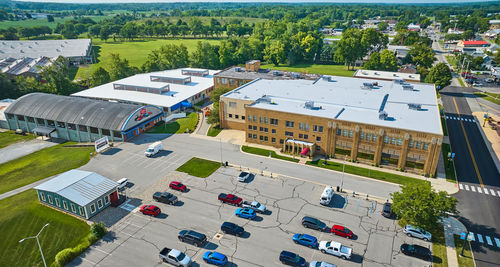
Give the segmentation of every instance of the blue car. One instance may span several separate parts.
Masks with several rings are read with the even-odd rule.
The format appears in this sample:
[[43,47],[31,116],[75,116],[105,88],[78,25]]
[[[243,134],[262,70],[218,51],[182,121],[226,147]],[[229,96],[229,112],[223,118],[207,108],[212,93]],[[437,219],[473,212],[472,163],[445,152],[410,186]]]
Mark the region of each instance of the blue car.
[[228,261],[227,257],[223,254],[213,251],[208,251],[203,255],[203,259],[206,263],[215,265],[220,266],[224,266]]
[[241,217],[241,218],[245,218],[253,220],[256,216],[256,212],[252,209],[248,208],[240,208],[236,210],[235,215]]
[[298,244],[310,247],[311,248],[317,248],[318,246],[318,242],[316,237],[305,234],[300,234],[298,233],[293,236],[293,241],[297,244]]

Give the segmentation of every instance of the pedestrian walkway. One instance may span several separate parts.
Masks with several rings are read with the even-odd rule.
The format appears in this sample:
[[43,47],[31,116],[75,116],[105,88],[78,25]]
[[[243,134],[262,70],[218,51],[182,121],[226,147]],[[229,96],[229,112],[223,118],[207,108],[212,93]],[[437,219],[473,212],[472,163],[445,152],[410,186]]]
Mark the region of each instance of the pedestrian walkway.
[[455,243],[454,239],[454,235],[459,235],[463,232],[468,232],[464,225],[455,218],[451,217],[443,218],[443,224],[444,230],[445,240],[447,255],[448,265],[453,267],[458,266],[458,262]]
[[210,124],[207,123],[205,115],[204,115],[202,111],[200,114],[200,120],[199,125],[196,131],[195,132],[200,135],[207,135],[208,131],[210,127]]
[[495,197],[500,197],[500,190],[498,190],[491,188],[481,187],[476,185],[476,186],[468,184],[463,183],[459,183],[459,190],[462,190],[469,191],[481,194],[489,195]]
[[37,139],[39,138],[23,142],[15,143],[1,149],[0,150],[0,164],[7,162],[12,160],[32,153],[45,148],[53,146],[59,144],[56,142],[40,140],[42,139]]
[[53,178],[53,176],[40,180],[35,182],[19,188],[12,190],[2,194],[0,194],[0,200],[4,199],[17,194],[28,190],[33,188],[38,185]]
[[459,120],[466,122],[476,123],[477,121],[476,119],[472,119],[466,118],[455,116],[446,116],[446,119],[449,120],[456,120],[461,121]]
[[469,242],[476,242],[490,246],[497,248],[500,248],[500,238],[496,237],[491,237],[487,235],[483,235],[479,233],[469,232],[469,236],[468,237],[472,240]]

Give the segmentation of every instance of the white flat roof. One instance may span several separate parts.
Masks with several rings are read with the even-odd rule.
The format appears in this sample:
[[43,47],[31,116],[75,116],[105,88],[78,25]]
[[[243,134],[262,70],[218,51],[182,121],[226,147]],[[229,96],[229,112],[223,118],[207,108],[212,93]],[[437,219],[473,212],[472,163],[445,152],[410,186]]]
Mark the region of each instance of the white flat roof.
[[[219,70],[208,70],[209,74],[205,76],[190,76],[181,74],[183,69],[176,69],[172,70],[167,70],[163,71],[139,74],[82,91],[72,94],[74,96],[122,101],[143,104],[153,105],[161,107],[171,107],[209,88],[213,86],[213,75]],[[145,92],[124,90],[118,90],[114,89],[113,84],[121,84],[142,86],[149,87],[158,86],[162,87],[169,84],[169,92],[162,94],[158,94]],[[150,76],[157,76],[182,78],[191,77],[191,83],[181,84],[161,82],[150,82]],[[203,69],[193,69],[196,70],[205,70]]]
[[[436,94],[434,85],[422,83],[413,83],[413,90],[403,90],[403,85],[390,81],[371,80],[345,77],[331,76],[332,82],[321,78],[316,81],[300,80],[269,80],[259,79],[226,93],[223,97],[245,100],[254,100],[252,107],[283,112],[307,115],[380,126],[403,129],[442,135],[442,131]],[[378,86],[370,90],[360,88],[364,85],[364,83],[378,82]],[[389,116],[386,120],[379,119],[379,111],[381,107]],[[409,109],[409,104],[421,104],[421,110]],[[306,101],[314,101],[313,108],[305,108]]]
[[360,69],[355,72],[353,76],[354,77],[362,78],[375,79],[394,80],[399,79],[403,79],[407,81],[412,81],[419,82],[420,80],[420,74],[413,74],[409,73],[395,72],[368,70],[362,70]]
[[86,56],[91,44],[91,39],[68,39],[64,40],[18,40],[14,41],[6,40],[0,40],[0,59],[11,57],[16,58],[22,58],[26,57],[37,58],[41,56],[52,58],[57,58],[58,56],[69,57],[81,57]]

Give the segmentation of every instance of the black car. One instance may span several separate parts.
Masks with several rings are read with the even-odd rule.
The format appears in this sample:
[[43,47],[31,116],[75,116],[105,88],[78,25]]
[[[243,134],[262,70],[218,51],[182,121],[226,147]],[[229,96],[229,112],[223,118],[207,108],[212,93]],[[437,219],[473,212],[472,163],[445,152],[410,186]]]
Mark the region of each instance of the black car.
[[422,246],[417,245],[403,244],[402,244],[400,249],[403,254],[419,258],[426,260],[430,260],[432,259],[432,255],[431,251],[427,248]]
[[179,232],[178,239],[183,242],[189,243],[198,246],[196,247],[201,247],[206,243],[207,239],[206,235],[197,232],[192,230],[183,230]]
[[279,260],[284,264],[286,265],[295,266],[306,266],[306,264],[305,259],[294,253],[287,251],[282,251],[280,254]]
[[392,204],[388,202],[387,202],[385,203],[384,203],[382,211],[382,216],[386,217],[387,218],[391,218],[393,215],[391,208]]
[[301,223],[304,227],[321,231],[325,231],[329,229],[327,225],[326,227],[326,224],[315,218],[306,216],[305,218],[304,216],[301,222]]
[[153,195],[153,199],[156,201],[161,202],[166,204],[170,204],[175,205],[173,204],[177,203],[178,199],[176,196],[170,193],[166,192],[155,192]]
[[224,222],[221,226],[221,231],[222,231],[226,234],[230,234],[238,236],[241,236],[244,232],[244,228],[239,226],[236,224],[229,222]]

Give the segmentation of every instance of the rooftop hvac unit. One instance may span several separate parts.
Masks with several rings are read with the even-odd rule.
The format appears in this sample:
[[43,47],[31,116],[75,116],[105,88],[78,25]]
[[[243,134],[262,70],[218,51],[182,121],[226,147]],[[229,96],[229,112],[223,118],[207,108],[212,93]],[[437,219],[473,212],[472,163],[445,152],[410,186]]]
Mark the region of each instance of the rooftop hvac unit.
[[295,78],[299,79],[300,78],[300,74],[296,73],[292,73],[292,76]]
[[271,98],[269,96],[265,95],[259,99],[262,101],[260,102],[271,103]]
[[409,84],[403,84],[403,86],[402,84],[403,90],[412,91],[413,91],[413,85]]
[[395,79],[394,82],[398,84],[402,84],[406,81],[403,79]]
[[235,67],[235,72],[240,72],[241,70],[241,68],[239,67]]
[[379,75],[379,73],[378,72],[374,72],[375,75]]
[[364,75],[368,75],[368,72],[364,71],[361,73]]
[[388,114],[387,112],[382,110],[382,111],[379,112],[379,119],[382,120],[386,120],[388,118]]
[[309,109],[313,109],[314,107],[314,101],[306,101],[305,104],[305,108]]
[[273,72],[274,77],[275,76],[280,76],[281,74],[279,71],[275,70]]
[[420,110],[422,107],[422,105],[420,104],[413,103],[409,103],[408,105],[409,109],[416,110]]

